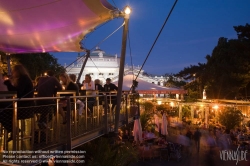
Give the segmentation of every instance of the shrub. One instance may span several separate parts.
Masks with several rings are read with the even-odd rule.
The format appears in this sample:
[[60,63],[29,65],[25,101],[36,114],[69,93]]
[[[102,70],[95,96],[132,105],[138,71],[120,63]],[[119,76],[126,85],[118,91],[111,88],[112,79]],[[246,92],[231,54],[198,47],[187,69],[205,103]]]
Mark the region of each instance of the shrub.
[[226,108],[219,113],[219,119],[218,119],[220,123],[228,129],[229,129],[229,130],[234,128],[235,127],[240,125],[240,124],[243,120],[243,115],[240,110],[235,110],[237,109],[230,107],[228,107]]

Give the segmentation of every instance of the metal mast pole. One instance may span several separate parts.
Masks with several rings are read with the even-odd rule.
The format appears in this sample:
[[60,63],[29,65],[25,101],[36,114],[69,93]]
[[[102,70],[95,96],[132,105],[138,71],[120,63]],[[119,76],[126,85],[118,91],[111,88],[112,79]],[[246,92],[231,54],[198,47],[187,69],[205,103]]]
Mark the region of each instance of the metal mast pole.
[[[122,93],[123,82],[124,70],[125,61],[126,47],[127,42],[128,24],[129,20],[130,8],[126,7],[125,9],[124,18],[124,24],[122,40],[122,46],[121,53],[120,64],[119,75],[118,86],[117,99],[117,103],[115,115],[115,125],[114,132],[117,133],[118,133],[119,120],[120,112],[121,103]],[[128,11],[129,9],[129,13]]]
[[79,74],[77,79],[76,83],[79,84],[80,79],[82,75],[84,69],[86,65],[88,59],[90,55],[90,50],[86,50],[86,54],[87,53],[82,66]]

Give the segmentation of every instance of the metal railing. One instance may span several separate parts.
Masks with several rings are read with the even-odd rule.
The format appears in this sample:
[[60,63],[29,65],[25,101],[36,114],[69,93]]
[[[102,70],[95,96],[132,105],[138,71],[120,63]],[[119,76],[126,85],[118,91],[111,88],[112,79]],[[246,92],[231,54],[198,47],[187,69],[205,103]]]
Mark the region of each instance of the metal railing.
[[[78,146],[112,131],[114,127],[115,117],[115,108],[112,104],[112,97],[117,96],[112,92],[99,94],[98,91],[81,91],[80,96],[76,96],[74,91],[58,91],[56,97],[42,97],[26,98],[16,99],[16,92],[0,92],[0,97],[8,97],[0,100],[1,133],[3,133],[1,136],[0,145],[3,150],[2,153],[8,151],[16,151],[20,150],[25,151],[55,150],[55,149],[70,150]],[[129,108],[130,108],[130,101],[128,93],[123,93],[122,98],[120,117],[120,125],[128,123],[132,121],[134,115],[131,115]],[[28,107],[18,107],[16,102],[31,101],[35,103],[40,100],[55,100],[54,104],[46,105],[37,105],[35,104]],[[67,100],[67,107],[65,107],[67,122],[66,124],[62,124],[63,121],[59,111],[60,100]],[[42,127],[39,122],[39,118],[44,115],[46,115],[46,119]],[[81,114],[80,110],[79,101],[83,102],[85,106]]]

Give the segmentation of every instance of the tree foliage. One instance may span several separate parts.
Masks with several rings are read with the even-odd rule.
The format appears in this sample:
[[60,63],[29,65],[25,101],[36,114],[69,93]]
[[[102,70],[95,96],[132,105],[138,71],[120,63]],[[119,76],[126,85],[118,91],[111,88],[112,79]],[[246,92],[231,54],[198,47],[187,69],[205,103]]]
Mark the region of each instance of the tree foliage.
[[182,117],[190,118],[191,116],[191,109],[189,105],[184,105],[182,108]]
[[212,75],[212,79],[209,79],[207,83],[207,94],[213,98],[227,98],[232,99],[239,95],[240,91],[246,88],[249,83],[250,79],[250,73],[249,75],[250,67],[249,60],[250,56],[250,42],[248,47],[245,42],[240,41],[242,40],[234,40],[236,39],[228,40],[225,38],[220,38],[217,45],[214,49],[211,58],[209,55],[207,58],[207,64],[208,68],[207,69],[210,73]]
[[207,93],[207,98],[228,99],[233,99],[236,97],[248,96],[250,93],[250,54],[250,27],[248,23],[244,26],[235,26],[234,28],[238,35],[238,39],[228,39],[223,37],[219,38],[217,45],[213,50],[211,55],[206,56],[207,63],[204,64],[198,63],[198,65],[192,65],[189,67],[185,68],[176,75],[184,78],[190,82],[183,87],[193,94],[197,94],[196,98],[202,98],[202,92],[205,88]]
[[197,64],[199,65],[190,65],[190,67],[187,67],[180,71],[176,76],[182,77],[187,80],[189,80],[189,84],[188,82],[184,87],[184,89],[188,90],[190,92],[189,94],[189,98],[191,97],[190,101],[197,101],[194,99],[201,98],[202,96],[202,92],[204,88],[205,84],[205,83],[207,80],[206,68],[206,64],[200,63]]
[[[52,55],[48,53],[34,53],[30,54],[11,54],[11,65],[20,64],[24,65],[28,71],[32,79],[34,79],[38,76],[42,76],[45,71],[50,70],[54,71],[56,75],[62,72],[66,72],[65,71],[64,67],[59,64],[56,58]],[[3,64],[5,64],[3,67],[3,73],[7,74],[7,63],[6,56],[8,56],[4,53],[0,53]]]
[[140,105],[144,106],[145,110],[145,112],[149,113],[153,112],[154,107],[154,103],[149,101],[146,101],[144,102]]
[[145,129],[146,131],[149,126],[152,114],[147,112],[144,112],[140,114],[140,119],[141,125],[143,132]]
[[170,106],[165,104],[160,104],[162,105],[157,105],[156,108],[158,111],[168,112],[166,111],[170,110]]
[[176,78],[173,74],[168,76],[168,80],[166,82],[165,86],[170,87],[182,87],[187,84],[186,83],[186,82],[181,80],[180,82],[178,79],[179,78]]
[[230,107],[228,107],[226,108],[220,112],[219,113],[219,117],[218,119],[220,123],[228,129],[229,129],[229,130],[234,128],[235,127],[240,125],[240,124],[243,120],[243,113],[242,115],[241,110],[235,110],[237,109]]

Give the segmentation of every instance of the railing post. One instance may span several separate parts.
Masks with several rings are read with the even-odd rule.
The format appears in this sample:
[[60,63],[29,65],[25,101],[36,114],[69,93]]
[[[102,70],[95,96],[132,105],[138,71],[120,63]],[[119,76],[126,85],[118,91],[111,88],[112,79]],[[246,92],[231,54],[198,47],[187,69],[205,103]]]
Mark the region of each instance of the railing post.
[[[77,129],[79,121],[77,123],[77,111],[76,98],[76,93],[73,93],[74,99],[73,97],[74,103],[74,112],[73,110],[74,124],[75,124],[74,127],[74,133],[77,133]],[[70,109],[71,107],[71,102],[70,104]]]
[[97,90],[96,89],[95,94],[98,95],[98,97],[96,97],[96,103],[97,101],[96,105],[97,103],[96,109],[97,107],[97,126],[101,125],[100,124],[100,111],[99,100],[99,91]]
[[[55,133],[58,133],[56,134],[55,135],[56,141],[59,142],[60,140],[59,141],[60,136],[61,132],[60,134],[61,130],[60,128],[59,113],[59,105],[60,99],[57,99],[57,103],[55,104],[57,104],[56,115],[56,129],[57,129]],[[61,95],[57,94],[57,98],[58,97]]]
[[107,96],[105,93],[104,98],[104,104],[105,102],[104,107],[105,105],[104,112],[104,124],[105,134],[108,134],[108,113],[107,115],[108,105]]
[[13,107],[14,105],[13,110],[13,119],[12,130],[13,148],[12,146],[13,151],[17,150],[17,102],[15,101],[13,101]]
[[128,108],[128,103],[127,98],[128,100],[128,94],[125,94],[125,115],[126,121],[126,125],[128,125],[128,117],[129,119],[128,114],[128,110],[127,106]]
[[72,144],[71,146],[72,142],[71,135],[72,135],[71,128],[71,112],[70,97],[68,96],[66,96],[67,102],[67,114],[66,112],[67,118],[67,127],[66,125],[67,129],[67,148],[65,149],[70,150],[71,150],[72,146]]
[[[87,96],[85,97],[85,129],[88,130],[88,102],[87,99],[88,97]],[[86,95],[86,94],[85,94]]]

